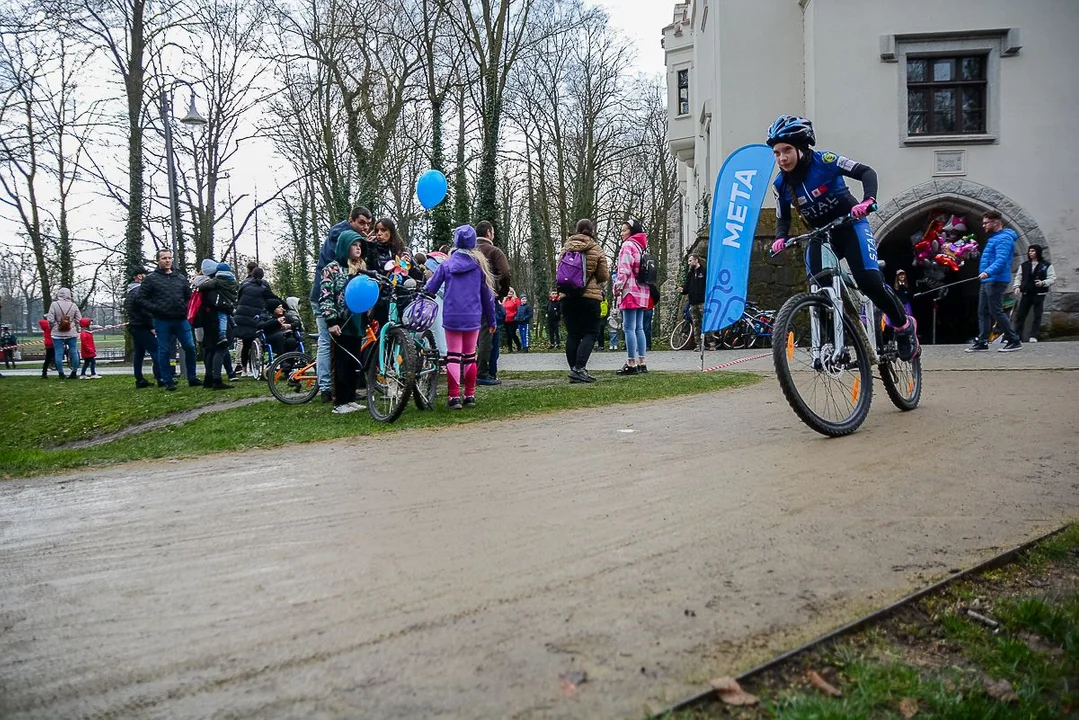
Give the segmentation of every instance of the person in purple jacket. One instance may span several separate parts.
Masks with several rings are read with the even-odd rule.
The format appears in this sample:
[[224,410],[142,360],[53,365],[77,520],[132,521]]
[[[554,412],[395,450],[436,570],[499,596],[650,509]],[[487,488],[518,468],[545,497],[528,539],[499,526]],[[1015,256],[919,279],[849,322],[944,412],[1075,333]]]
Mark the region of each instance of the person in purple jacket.
[[[491,333],[495,333],[494,281],[488,262],[482,253],[476,250],[477,234],[473,226],[465,225],[454,230],[454,250],[448,259],[442,263],[426,286],[426,292],[433,295],[444,285],[442,316],[443,327],[446,333],[447,351],[448,407],[452,410],[475,406],[475,389],[477,377],[476,350],[481,325]],[[462,379],[464,386],[464,399],[460,398]]]

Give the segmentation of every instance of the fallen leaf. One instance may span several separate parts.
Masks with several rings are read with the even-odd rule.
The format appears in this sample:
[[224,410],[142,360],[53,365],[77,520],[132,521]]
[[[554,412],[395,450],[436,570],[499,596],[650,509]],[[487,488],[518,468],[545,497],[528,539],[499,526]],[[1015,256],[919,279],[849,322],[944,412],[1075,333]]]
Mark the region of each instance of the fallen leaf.
[[570,671],[560,675],[561,689],[564,696],[572,698],[576,696],[578,687],[587,681],[587,673],[584,671]]
[[902,699],[899,704],[899,712],[905,720],[909,720],[915,716],[919,711],[918,704],[916,699],[907,697]]
[[988,677],[983,677],[983,684],[988,694],[992,697],[1006,703],[1010,703],[1018,701],[1018,697],[1015,693],[1010,682],[1003,679],[998,681],[994,681]]
[[823,693],[835,697],[842,697],[842,692],[826,681],[816,671],[810,670],[806,672],[806,677],[811,685]]
[[720,699],[725,703],[729,705],[741,706],[746,705],[755,705],[759,702],[757,697],[744,691],[733,677],[723,677],[711,681],[711,685],[715,690]]

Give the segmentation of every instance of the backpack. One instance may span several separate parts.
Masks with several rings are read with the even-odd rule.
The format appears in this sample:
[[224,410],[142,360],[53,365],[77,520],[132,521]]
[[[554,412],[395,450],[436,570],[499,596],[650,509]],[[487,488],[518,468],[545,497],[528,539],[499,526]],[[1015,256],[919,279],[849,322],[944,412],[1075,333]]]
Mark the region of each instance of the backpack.
[[187,309],[187,319],[189,323],[194,324],[202,307],[202,293],[196,291],[191,293]]
[[227,300],[220,292],[217,292],[215,300],[215,311],[222,312],[228,314],[232,314],[235,309],[232,303]]
[[654,256],[645,249],[641,254],[639,267],[636,274],[636,280],[639,285],[650,285],[654,284],[657,278],[657,271]]
[[[72,319],[68,311],[62,311],[62,312],[57,323],[57,329],[61,332],[67,332],[71,330],[72,326]],[[58,302],[58,309],[62,309]]]
[[559,290],[569,295],[581,295],[587,284],[587,264],[586,253],[577,251],[565,251],[558,262],[556,273],[556,285]]

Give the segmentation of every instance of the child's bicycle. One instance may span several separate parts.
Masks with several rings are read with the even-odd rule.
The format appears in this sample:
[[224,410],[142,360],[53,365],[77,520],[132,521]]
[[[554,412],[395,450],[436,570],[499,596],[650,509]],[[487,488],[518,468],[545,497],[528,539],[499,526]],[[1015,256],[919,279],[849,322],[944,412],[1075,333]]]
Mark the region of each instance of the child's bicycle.
[[[852,278],[841,266],[829,243],[831,232],[852,219],[848,214],[812,232],[787,240],[786,247],[802,242],[807,243],[806,262],[811,291],[793,296],[783,304],[775,321],[773,359],[779,382],[791,408],[809,427],[824,435],[841,436],[854,432],[867,417],[872,399],[872,367],[876,365],[889,398],[902,411],[917,408],[922,388],[920,357],[908,362],[900,360],[893,330],[882,321],[882,314],[858,290]],[[813,244],[820,245],[822,270],[814,275],[810,267],[810,252]]]

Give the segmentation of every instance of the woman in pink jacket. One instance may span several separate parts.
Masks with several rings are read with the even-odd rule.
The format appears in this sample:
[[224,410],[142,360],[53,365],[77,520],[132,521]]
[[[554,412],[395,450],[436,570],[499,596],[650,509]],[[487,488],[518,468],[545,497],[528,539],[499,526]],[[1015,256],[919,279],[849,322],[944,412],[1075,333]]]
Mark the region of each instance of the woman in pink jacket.
[[637,275],[640,268],[642,254],[647,246],[647,238],[640,220],[630,217],[621,225],[622,244],[618,256],[616,280],[614,286],[614,294],[621,312],[628,358],[624,366],[615,373],[621,376],[648,373],[645,358],[646,342],[644,328],[644,313],[653,307],[649,286],[637,282]]

